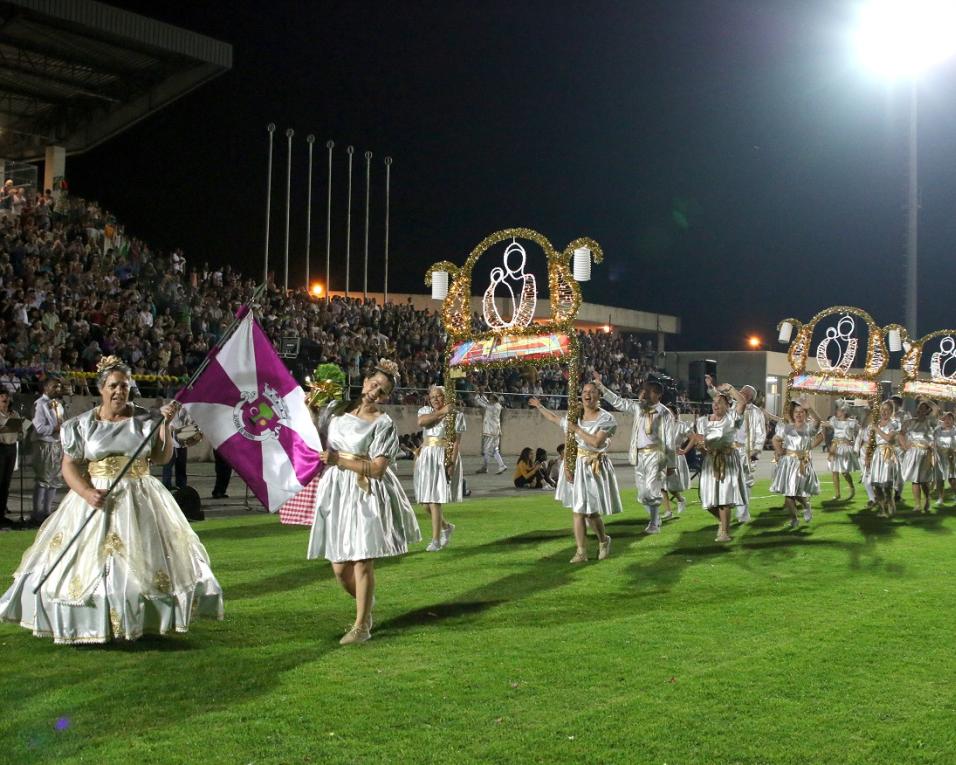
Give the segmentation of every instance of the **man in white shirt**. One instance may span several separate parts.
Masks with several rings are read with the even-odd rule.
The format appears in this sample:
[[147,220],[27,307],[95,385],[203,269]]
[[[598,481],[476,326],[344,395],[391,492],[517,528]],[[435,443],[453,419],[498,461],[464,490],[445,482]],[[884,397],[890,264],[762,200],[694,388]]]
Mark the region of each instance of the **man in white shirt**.
[[35,403],[33,422],[34,434],[32,458],[35,481],[31,522],[37,525],[41,524],[54,510],[57,490],[64,485],[61,469],[62,453],[60,438],[60,428],[66,418],[62,400],[63,386],[60,378],[50,377],[45,382],[44,393]]
[[645,534],[659,534],[661,522],[659,509],[662,502],[667,466],[668,447],[666,435],[674,415],[660,401],[663,391],[661,384],[652,380],[646,381],[637,400],[622,398],[603,385],[601,375],[595,371],[594,380],[606,401],[619,411],[632,413],[633,425],[629,451],[629,460],[635,467],[635,477],[638,500],[649,512],[649,522],[645,528]]
[[481,474],[488,472],[489,458],[493,457],[498,465],[497,474],[505,472],[507,468],[500,453],[501,427],[501,417],[502,407],[495,394],[486,393],[484,387],[480,387],[479,394],[475,396],[475,401],[483,410],[482,439],[482,452],[483,466],[476,473]]

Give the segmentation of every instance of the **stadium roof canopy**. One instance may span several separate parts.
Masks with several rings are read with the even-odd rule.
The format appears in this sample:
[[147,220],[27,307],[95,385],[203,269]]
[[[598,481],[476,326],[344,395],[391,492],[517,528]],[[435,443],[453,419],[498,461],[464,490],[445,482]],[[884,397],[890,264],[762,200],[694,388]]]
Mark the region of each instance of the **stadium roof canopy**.
[[12,160],[43,159],[47,145],[63,146],[68,153],[79,153],[94,147],[231,68],[232,45],[91,0],[0,0],[0,157]]

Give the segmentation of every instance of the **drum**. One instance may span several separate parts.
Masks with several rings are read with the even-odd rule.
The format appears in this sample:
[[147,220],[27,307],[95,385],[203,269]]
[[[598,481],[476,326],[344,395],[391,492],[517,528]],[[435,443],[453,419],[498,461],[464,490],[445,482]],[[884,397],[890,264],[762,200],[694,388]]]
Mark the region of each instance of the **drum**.
[[178,429],[174,431],[174,437],[181,447],[189,447],[198,444],[203,438],[203,434],[196,425],[190,424]]

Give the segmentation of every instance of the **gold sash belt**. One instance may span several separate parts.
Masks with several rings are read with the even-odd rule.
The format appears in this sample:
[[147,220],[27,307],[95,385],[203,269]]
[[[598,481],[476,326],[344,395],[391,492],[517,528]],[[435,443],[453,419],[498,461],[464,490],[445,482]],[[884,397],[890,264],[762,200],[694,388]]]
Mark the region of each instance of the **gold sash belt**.
[[[936,467],[936,455],[935,450],[932,445],[928,444],[914,442],[909,445],[911,446],[926,451],[928,451],[930,460],[930,467]],[[919,459],[925,459],[926,455],[924,455]]]
[[445,438],[433,436],[429,436],[424,439],[423,446],[428,447],[432,447],[439,446],[444,448],[449,445],[449,441]]
[[149,475],[149,463],[146,459],[138,458],[131,461],[126,455],[114,455],[106,458],[88,463],[88,472],[91,477],[113,478],[120,473],[128,463],[132,463],[123,477],[137,479]]
[[660,445],[650,445],[648,446],[640,447],[636,450],[639,452],[661,451]]
[[726,474],[727,462],[727,458],[731,453],[735,453],[735,448],[723,448],[721,449],[707,449],[707,454],[712,456],[714,474],[717,481],[723,481]]
[[[357,480],[357,484],[366,494],[370,493],[371,487],[369,477],[356,472]],[[337,456],[355,460],[369,460],[369,456],[367,455],[349,453],[343,451],[339,451]],[[348,469],[335,465],[341,470]]]
[[802,473],[807,472],[810,466],[810,451],[787,450],[784,456],[796,457],[800,463],[800,472]]
[[603,458],[606,456],[604,452],[588,450],[578,447],[578,456],[583,458],[586,464],[591,470],[592,474],[596,477],[600,477],[603,463]]

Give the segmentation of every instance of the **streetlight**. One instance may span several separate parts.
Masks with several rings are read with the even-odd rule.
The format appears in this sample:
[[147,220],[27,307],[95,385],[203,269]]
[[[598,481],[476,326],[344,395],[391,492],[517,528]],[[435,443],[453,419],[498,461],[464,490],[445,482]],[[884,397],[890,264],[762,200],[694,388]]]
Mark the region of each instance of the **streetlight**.
[[908,181],[906,271],[904,302],[905,323],[912,336],[917,337],[917,259],[918,201],[917,83],[920,75],[928,69],[950,57],[956,50],[956,39],[952,32],[956,19],[956,5],[950,0],[873,0],[861,7],[855,42],[859,58],[867,67],[890,80],[908,80],[910,91],[908,150]]
[[761,346],[762,342],[760,338],[756,336],[750,336],[747,341],[750,348],[756,350]]

